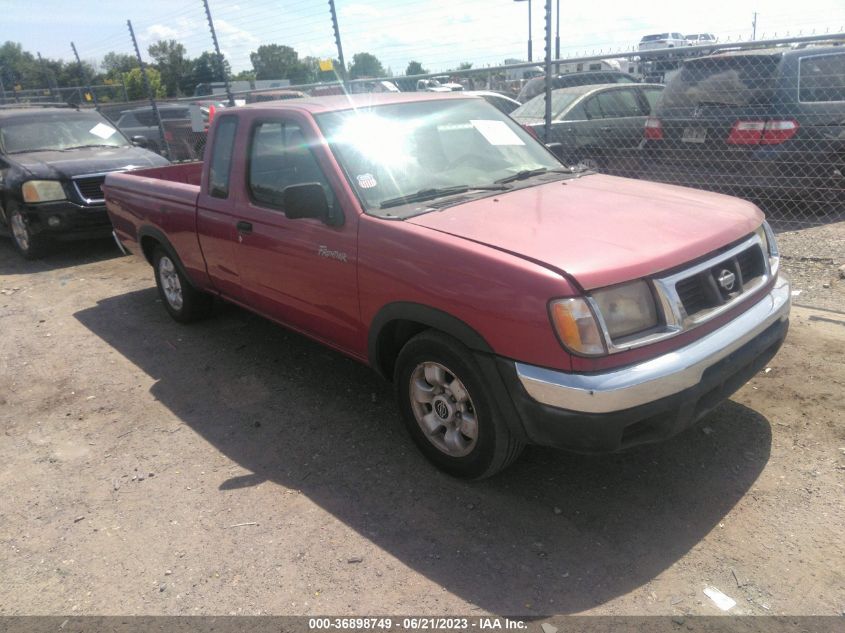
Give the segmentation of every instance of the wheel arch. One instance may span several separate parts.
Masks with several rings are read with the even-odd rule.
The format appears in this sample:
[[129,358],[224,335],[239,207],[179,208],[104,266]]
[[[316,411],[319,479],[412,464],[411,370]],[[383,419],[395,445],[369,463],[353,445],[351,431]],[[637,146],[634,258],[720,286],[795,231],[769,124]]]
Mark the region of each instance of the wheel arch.
[[395,361],[401,349],[408,340],[420,332],[429,329],[438,330],[454,338],[473,351],[492,354],[493,350],[483,336],[461,319],[444,311],[427,305],[410,302],[395,302],[383,306],[377,313],[371,322],[368,339],[368,362],[375,371],[388,380],[392,380]]
[[178,268],[181,274],[194,286],[196,286],[180,259],[176,250],[172,245],[164,233],[155,227],[145,226],[138,229],[138,242],[145,259],[153,266],[153,255],[156,247],[161,247],[170,257]]

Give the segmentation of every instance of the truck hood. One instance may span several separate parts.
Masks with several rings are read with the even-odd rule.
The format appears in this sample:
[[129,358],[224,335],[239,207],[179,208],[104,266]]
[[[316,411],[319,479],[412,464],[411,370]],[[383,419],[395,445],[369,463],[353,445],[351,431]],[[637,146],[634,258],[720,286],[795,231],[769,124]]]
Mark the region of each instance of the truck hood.
[[28,172],[32,178],[61,179],[80,175],[161,166],[169,164],[166,159],[145,149],[133,146],[111,148],[101,147],[61,151],[49,151],[14,154],[8,155],[8,160],[13,161]]
[[596,174],[519,189],[409,218],[408,222],[483,244],[538,263],[573,277],[581,287],[588,290],[655,274],[696,259],[749,234],[761,224],[764,214],[753,204],[734,197],[687,188]]

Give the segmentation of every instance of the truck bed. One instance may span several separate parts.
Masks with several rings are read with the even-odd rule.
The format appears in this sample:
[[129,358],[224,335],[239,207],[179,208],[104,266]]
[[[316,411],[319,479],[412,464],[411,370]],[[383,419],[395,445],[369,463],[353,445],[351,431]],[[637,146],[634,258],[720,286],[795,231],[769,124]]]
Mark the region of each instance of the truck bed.
[[[139,227],[144,226],[147,233],[157,233],[168,238],[169,242],[180,255],[185,268],[204,277],[205,269],[197,238],[197,200],[199,196],[203,162],[195,162],[124,172],[108,173],[103,188],[107,208],[116,234],[125,247],[133,252],[139,253],[144,251],[143,235],[139,234]],[[149,258],[152,253],[143,252]]]

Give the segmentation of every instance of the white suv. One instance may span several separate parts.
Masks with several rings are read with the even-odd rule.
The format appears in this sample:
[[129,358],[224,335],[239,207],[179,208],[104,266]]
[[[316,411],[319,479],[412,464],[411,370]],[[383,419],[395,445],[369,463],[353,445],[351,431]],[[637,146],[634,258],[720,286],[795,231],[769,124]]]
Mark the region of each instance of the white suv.
[[681,47],[686,47],[688,43],[684,36],[678,32],[673,32],[669,33],[664,33],[647,35],[642,38],[639,44],[639,51],[652,50]]

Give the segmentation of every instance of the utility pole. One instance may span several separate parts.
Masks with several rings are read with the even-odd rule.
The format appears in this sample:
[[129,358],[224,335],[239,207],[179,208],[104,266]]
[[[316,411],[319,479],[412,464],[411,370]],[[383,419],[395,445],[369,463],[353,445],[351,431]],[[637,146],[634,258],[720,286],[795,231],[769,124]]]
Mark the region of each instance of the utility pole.
[[[527,0],[528,5],[528,60],[529,62],[533,61],[532,51],[533,47],[532,42],[532,0]],[[516,2],[522,2],[527,1],[525,0],[513,0]]]
[[150,103],[157,122],[159,134],[160,148],[166,151],[168,158],[171,154],[170,148],[167,142],[161,117],[156,102],[154,93],[152,91],[146,72],[146,67],[143,61],[137,42],[131,20],[127,20],[127,24],[139,66],[143,85],[148,94]]
[[218,64],[220,74],[223,80],[228,101],[230,107],[234,107],[235,103],[230,86],[223,61],[223,57],[221,53],[208,2],[208,0],[203,0],[205,10],[212,38]]
[[551,135],[551,125],[552,111],[551,107],[552,85],[552,77],[551,73],[552,65],[552,0],[545,0],[545,91],[544,142],[549,144]]
[[758,13],[757,11],[753,12],[752,29],[752,41],[756,40],[757,19]]
[[95,107],[99,112],[99,106],[95,92],[91,88],[86,79],[83,66],[76,48],[74,42],[71,42],[71,47],[78,65],[79,69],[81,83],[85,86],[86,92],[91,95]]
[[339,28],[336,11],[334,0],[328,0],[337,50],[338,52],[338,58],[341,68],[340,75],[343,82],[347,80],[345,61],[342,48]]

